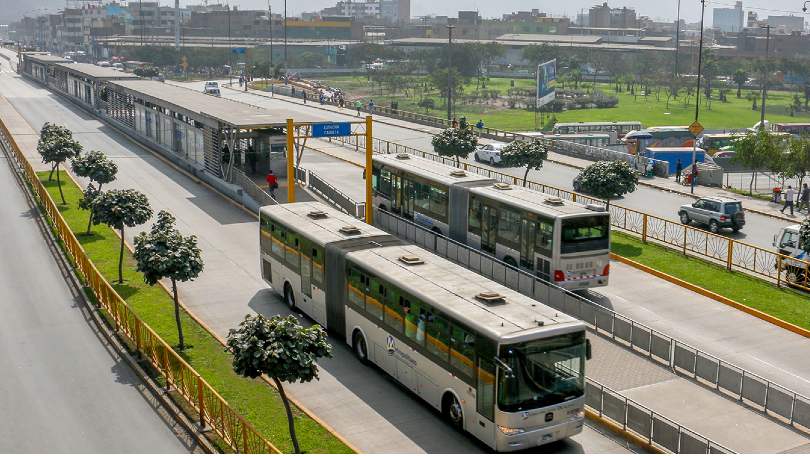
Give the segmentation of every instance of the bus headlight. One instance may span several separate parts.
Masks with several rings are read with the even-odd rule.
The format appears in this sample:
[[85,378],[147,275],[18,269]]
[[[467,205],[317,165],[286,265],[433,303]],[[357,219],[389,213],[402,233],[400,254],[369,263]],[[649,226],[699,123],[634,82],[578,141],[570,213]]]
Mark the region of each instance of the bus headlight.
[[511,436],[524,433],[525,431],[524,429],[520,428],[514,428],[498,425],[498,429],[504,434],[508,436]]
[[584,408],[576,408],[578,409],[573,409],[568,411],[567,414],[569,418],[574,419],[584,419],[585,415],[585,413]]

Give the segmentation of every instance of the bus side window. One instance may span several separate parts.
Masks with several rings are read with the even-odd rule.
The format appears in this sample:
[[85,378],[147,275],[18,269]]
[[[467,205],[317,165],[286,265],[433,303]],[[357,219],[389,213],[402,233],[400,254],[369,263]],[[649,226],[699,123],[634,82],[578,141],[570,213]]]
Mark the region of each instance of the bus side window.
[[363,309],[365,308],[365,286],[363,282],[363,276],[356,268],[350,268],[349,275],[347,278],[348,299],[350,304],[358,308]]
[[489,356],[482,356],[479,353],[477,369],[476,388],[477,392],[476,399],[476,406],[478,413],[491,421],[494,421],[495,383],[495,366],[492,360],[494,353]]
[[521,214],[501,206],[498,223],[498,242],[502,244],[515,249],[519,249],[521,221]]
[[451,334],[451,343],[450,364],[466,378],[473,379],[475,352],[475,335],[467,330],[453,323]]
[[392,180],[392,176],[389,170],[383,168],[380,173],[380,177],[379,192],[386,196],[390,198],[391,194]]
[[401,334],[403,331],[404,313],[403,309],[404,299],[398,290],[394,289],[390,289],[386,301],[384,317],[384,322],[391,331],[397,334]]
[[468,231],[472,233],[481,236],[481,201],[471,195],[470,200],[468,223]]
[[368,283],[368,293],[366,299],[366,310],[375,320],[383,320],[384,304],[386,299],[387,291],[385,285],[380,282],[378,278],[374,277],[372,278],[365,276]]
[[403,308],[405,315],[405,335],[420,346],[424,345],[425,337],[425,333],[427,314],[427,307],[419,301],[406,299]]
[[441,315],[432,311],[428,313],[427,326],[426,346],[428,351],[443,361],[448,363],[450,339],[450,326],[447,320]]
[[311,249],[312,259],[312,284],[323,290],[323,274],[324,270],[323,266],[322,251],[319,247],[314,247]]
[[538,223],[538,229],[535,241],[536,251],[541,254],[548,257],[552,257],[553,244],[554,224],[553,220],[540,219]]

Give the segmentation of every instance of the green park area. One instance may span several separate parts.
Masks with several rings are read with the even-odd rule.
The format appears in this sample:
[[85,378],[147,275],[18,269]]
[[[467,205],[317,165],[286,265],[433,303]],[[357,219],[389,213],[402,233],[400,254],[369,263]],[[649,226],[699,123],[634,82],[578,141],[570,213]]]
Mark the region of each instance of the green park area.
[[[222,344],[187,314],[183,312],[181,317],[184,330],[186,347],[181,356],[239,413],[255,426],[258,431],[284,453],[291,453],[293,448],[288,432],[287,420],[282,401],[277,391],[261,380],[251,380],[234,373],[230,354],[226,352]],[[94,226],[91,235],[85,234],[89,213],[77,206],[82,193],[65,172],[61,172],[61,180],[67,204],[56,204],[90,258],[99,270],[134,310],[140,318],[152,328],[168,343],[175,346],[179,343],[173,312],[174,306],[171,296],[160,287],[146,285],[142,274],[136,271],[136,263],[130,251],[125,252],[123,276],[124,284],[117,284],[118,270],[119,239],[114,231],[105,225]],[[299,441],[303,451],[309,453],[350,453],[351,449],[299,409],[294,408],[293,412]],[[48,181],[48,172],[38,174],[54,201],[60,201],[56,180]]]
[[[685,89],[677,98],[669,97],[666,87],[650,86],[646,96],[637,88],[632,94],[624,86],[619,93],[613,83],[596,83],[596,90],[604,96],[619,99],[615,107],[574,109],[541,115],[546,121],[551,115],[559,122],[640,121],[646,126],[687,125],[694,121],[695,96],[688,96]],[[532,79],[493,78],[486,79],[486,89],[475,77],[461,85],[455,106],[455,112],[458,117],[465,116],[472,124],[482,119],[487,127],[514,131],[530,131],[541,125],[539,113],[535,125],[535,114],[531,105],[534,83]],[[376,106],[391,106],[391,102],[397,102],[399,109],[446,118],[446,99],[428,82],[428,78],[411,76],[406,81],[394,82],[362,76],[337,76],[317,79],[321,84],[341,89],[348,94],[348,99],[373,100]],[[760,120],[759,106],[761,93],[754,89],[742,89],[741,98],[736,98],[736,88],[728,87],[723,101],[719,101],[719,90],[715,90],[715,98],[708,107],[705,98],[701,98],[701,121],[707,129],[737,129],[750,127]],[[768,92],[767,119],[773,122],[810,122],[810,111],[797,111],[792,118],[790,114],[796,92],[773,90]],[[593,83],[581,81],[576,89],[588,95],[593,92]],[[752,109],[756,98],[757,110]]]

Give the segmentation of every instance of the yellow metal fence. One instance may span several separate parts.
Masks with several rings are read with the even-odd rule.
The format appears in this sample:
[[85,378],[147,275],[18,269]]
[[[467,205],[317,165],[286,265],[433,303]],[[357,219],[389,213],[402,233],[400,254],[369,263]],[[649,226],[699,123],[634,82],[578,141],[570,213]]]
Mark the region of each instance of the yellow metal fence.
[[172,387],[195,411],[202,426],[208,427],[237,453],[279,453],[278,449],[258,432],[247,420],[240,415],[169,345],[138,316],[97,269],[87,255],[28,161],[5,125],[0,118],[0,139],[20,168],[53,225],[66,253],[74,261],[77,271],[92,291],[102,309],[108,313],[118,335],[128,341],[164,378],[167,386]]
[[[747,243],[735,240],[684,224],[611,203],[609,207],[612,226],[640,238],[644,242],[651,241],[680,251],[685,255],[707,260],[723,266],[730,271],[737,271],[775,282],[779,285],[791,286],[810,292],[810,262],[801,260]],[[451,166],[456,166],[455,159],[380,139],[374,139],[374,153],[388,154],[405,153],[416,155]],[[605,201],[564,189],[527,180],[527,187],[570,201],[606,205]],[[514,185],[522,185],[522,178],[499,172],[490,168],[462,162],[461,168]],[[333,138],[345,145],[360,147],[355,137]]]

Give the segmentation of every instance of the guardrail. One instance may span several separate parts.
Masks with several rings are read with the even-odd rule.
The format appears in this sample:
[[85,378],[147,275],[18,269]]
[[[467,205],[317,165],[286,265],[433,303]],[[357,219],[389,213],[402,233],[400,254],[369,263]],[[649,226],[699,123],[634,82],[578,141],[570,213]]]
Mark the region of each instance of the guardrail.
[[304,168],[296,168],[296,178],[301,184],[305,185],[326,200],[331,204],[344,212],[361,220],[365,220],[365,203],[357,203],[350,197],[333,186],[329,184],[317,174]]
[[[644,242],[650,241],[679,251],[686,255],[709,261],[725,267],[729,271],[738,271],[774,282],[779,286],[786,285],[810,292],[810,262],[798,259],[684,224],[618,205],[610,202],[611,226],[637,236]],[[381,139],[373,139],[373,148],[376,153],[409,153],[450,166],[456,166],[455,159]],[[606,205],[605,201],[564,189],[528,180],[526,187],[567,200],[580,203]],[[492,169],[470,163],[461,163],[462,168],[497,180],[515,185],[523,184],[521,178],[496,171]],[[359,148],[356,137],[341,137],[332,139],[348,146]]]
[[101,309],[107,313],[118,335],[129,343],[165,380],[167,387],[172,387],[198,415],[201,427],[209,426],[221,439],[237,453],[279,453],[278,449],[258,432],[245,418],[240,415],[177,353],[152,329],[141,320],[92,263],[50,196],[4,123],[0,119],[0,141],[32,188],[35,196],[39,201],[63,245],[64,250],[75,265],[77,271],[96,298]]
[[802,432],[810,434],[810,398],[707,353],[581,296],[497,259],[384,210],[375,207],[374,224],[382,229],[420,246],[527,296],[583,321],[597,333],[628,349],[695,381],[712,388],[722,395],[738,400]]
[[240,169],[234,166],[230,171],[227,181],[242,188],[253,200],[261,206],[274,205],[279,203],[275,199],[250,178]]

